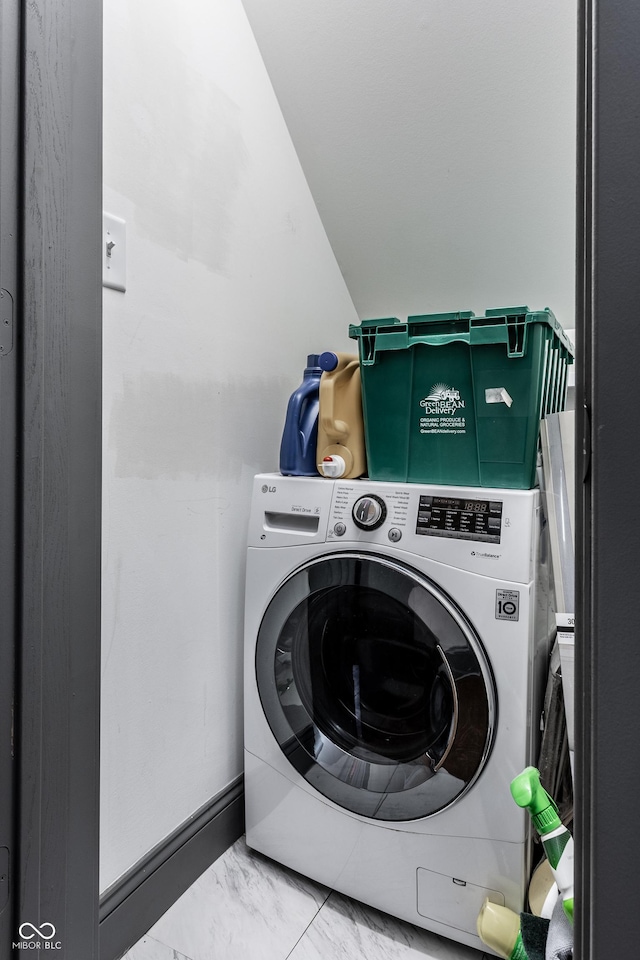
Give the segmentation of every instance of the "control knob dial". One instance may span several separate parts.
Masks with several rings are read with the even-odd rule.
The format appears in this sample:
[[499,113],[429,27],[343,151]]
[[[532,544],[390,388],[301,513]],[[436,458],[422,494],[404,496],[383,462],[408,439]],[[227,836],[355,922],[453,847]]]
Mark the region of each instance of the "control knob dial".
[[354,522],[360,529],[367,530],[374,530],[381,526],[385,519],[387,514],[385,502],[379,497],[375,495],[369,494],[359,498],[354,505],[352,512]]

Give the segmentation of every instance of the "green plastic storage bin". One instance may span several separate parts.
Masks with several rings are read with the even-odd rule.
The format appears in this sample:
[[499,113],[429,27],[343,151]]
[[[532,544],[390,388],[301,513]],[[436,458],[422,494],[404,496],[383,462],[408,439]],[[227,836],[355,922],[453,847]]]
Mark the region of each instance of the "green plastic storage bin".
[[490,309],[480,318],[469,312],[412,316],[404,323],[395,318],[362,321],[349,327],[349,335],[359,343],[368,467],[370,479],[527,489],[535,485],[540,420],[546,415],[564,410],[568,367],[573,361],[573,347],[550,309],[533,313],[528,307]]

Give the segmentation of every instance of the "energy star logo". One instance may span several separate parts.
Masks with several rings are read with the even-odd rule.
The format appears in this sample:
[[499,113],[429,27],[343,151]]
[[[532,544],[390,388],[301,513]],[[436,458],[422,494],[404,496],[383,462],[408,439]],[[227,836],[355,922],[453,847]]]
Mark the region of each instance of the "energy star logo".
[[12,949],[29,950],[60,950],[62,947],[61,941],[54,941],[56,930],[55,926],[49,922],[44,922],[38,927],[30,922],[23,922],[18,929],[19,936],[21,939],[12,943]]

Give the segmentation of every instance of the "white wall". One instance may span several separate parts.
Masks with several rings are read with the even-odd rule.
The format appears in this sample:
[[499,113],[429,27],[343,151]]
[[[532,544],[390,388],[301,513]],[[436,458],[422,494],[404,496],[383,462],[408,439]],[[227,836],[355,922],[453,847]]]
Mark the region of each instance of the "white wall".
[[340,0],[243,0],[328,235],[360,316],[371,317],[466,309],[480,313],[489,307],[528,303],[534,309],[550,306],[565,327],[574,327],[576,83],[577,21],[576,0],[368,0],[359,3]]
[[287,398],[299,382],[308,352],[353,348],[346,331],[356,314],[320,221],[239,0],[195,0],[179,10],[168,0],[111,0],[105,6],[104,209],[127,220],[127,291],[104,290],[104,514],[101,889],[106,887],[242,771],[241,654],[245,529],[252,474],[275,467]]

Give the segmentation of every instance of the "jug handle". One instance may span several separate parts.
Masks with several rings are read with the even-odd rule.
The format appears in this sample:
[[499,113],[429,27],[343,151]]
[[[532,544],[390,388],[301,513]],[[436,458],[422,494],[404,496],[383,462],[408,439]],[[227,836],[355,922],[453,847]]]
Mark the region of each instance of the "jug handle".
[[[309,396],[313,394],[317,388],[317,382],[309,380],[304,382],[290,399],[289,403],[288,416],[296,424],[299,420],[303,404]],[[308,448],[310,437],[305,437],[302,431],[297,429],[294,435],[296,436],[300,452],[303,456]]]
[[333,377],[328,377],[322,376],[320,384],[320,402],[319,406],[321,426],[326,435],[328,440],[332,442],[344,442],[349,436],[349,427],[343,420],[334,420],[334,402],[335,394],[334,387],[335,381]]

